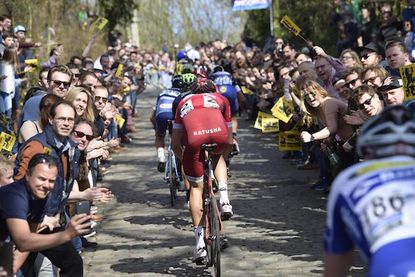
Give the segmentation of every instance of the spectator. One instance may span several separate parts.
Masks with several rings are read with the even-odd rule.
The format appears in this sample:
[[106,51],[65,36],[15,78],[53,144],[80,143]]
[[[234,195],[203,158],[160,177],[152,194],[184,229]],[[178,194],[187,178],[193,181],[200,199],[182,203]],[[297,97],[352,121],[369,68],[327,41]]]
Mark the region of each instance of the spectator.
[[399,68],[408,65],[412,64],[411,63],[409,59],[409,54],[405,47],[403,43],[399,41],[391,41],[387,43],[385,47],[385,51],[386,59],[388,63],[388,68],[385,69],[393,76],[400,76]]
[[358,54],[354,51],[350,49],[346,49],[342,51],[340,55],[340,60],[345,67],[349,69],[349,68],[356,67],[362,67],[362,63],[361,62]]
[[4,114],[10,119],[12,115],[12,101],[14,96],[15,90],[15,66],[17,62],[17,54],[16,49],[12,48],[5,48],[3,56],[0,62],[0,112]]
[[[43,210],[49,198],[49,193],[53,190],[55,182],[59,178],[57,164],[52,156],[45,154],[36,154],[30,160],[27,167],[27,171],[24,178],[7,186],[0,188],[0,240],[3,241],[10,235],[16,245],[18,250],[23,251],[29,251],[34,252],[31,257],[36,258],[36,251],[40,251],[61,269],[60,276],[82,276],[83,272],[82,264],[82,260],[78,254],[74,251],[69,241],[72,237],[85,233],[89,230],[89,224],[84,224],[91,216],[80,215],[73,218],[66,230],[61,230],[52,234],[37,234],[31,231],[29,224],[37,224],[41,222]],[[33,262],[29,257],[28,263]]]
[[393,76],[386,78],[378,89],[378,90],[382,95],[383,100],[386,106],[393,105],[398,105],[403,104],[405,96],[404,91],[402,85],[402,81],[400,78]]
[[361,73],[361,79],[363,83],[373,87],[377,88],[381,86],[383,81],[388,75],[388,73],[383,67],[379,66],[367,66]]
[[11,183],[14,181],[13,172],[13,167],[14,162],[11,160],[2,155],[0,155],[0,187]]
[[95,118],[94,111],[94,106],[93,102],[92,97],[88,89],[83,87],[74,87],[69,90],[67,95],[65,99],[66,100],[71,103],[74,107],[76,112],[77,118],[82,118],[89,121],[93,122]]
[[361,54],[361,61],[364,67],[371,66],[375,66],[379,64],[382,60],[382,56],[380,54],[379,49],[374,41],[369,43],[360,48]]

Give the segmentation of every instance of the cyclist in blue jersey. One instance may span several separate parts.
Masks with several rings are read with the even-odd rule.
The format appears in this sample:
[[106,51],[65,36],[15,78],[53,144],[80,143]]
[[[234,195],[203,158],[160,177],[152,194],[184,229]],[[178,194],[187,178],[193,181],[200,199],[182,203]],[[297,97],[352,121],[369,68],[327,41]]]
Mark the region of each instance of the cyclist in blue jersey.
[[379,115],[372,118],[363,126],[357,142],[357,149],[360,155],[367,160],[354,165],[341,173],[334,181],[328,202],[327,213],[327,224],[324,238],[325,254],[325,276],[347,276],[353,260],[354,247],[357,247],[368,262],[368,276],[375,277],[401,277],[415,276],[415,151],[415,123],[413,115],[408,108],[400,105],[389,106]]
[[174,76],[172,80],[172,88],[166,89],[161,92],[158,97],[152,113],[150,119],[154,126],[155,130],[155,146],[157,150],[158,162],[157,168],[159,172],[164,172],[166,159],[164,150],[165,144],[165,136],[167,128],[167,124],[168,120],[173,120],[172,106],[174,101],[176,97],[180,95],[182,85],[183,83],[182,78],[179,74],[179,76]]
[[[238,94],[242,94],[240,87],[235,83],[230,73],[225,71],[222,66],[217,66],[213,68],[213,72],[210,77],[214,81],[218,88],[218,91],[229,100],[231,108],[232,128],[233,137],[234,141],[233,142],[234,146],[232,150],[232,155],[237,155],[239,152],[239,147],[237,143],[237,133],[238,127],[237,114],[239,109]],[[225,160],[227,160],[227,164],[229,164],[228,159],[229,161],[229,152],[225,156]]]

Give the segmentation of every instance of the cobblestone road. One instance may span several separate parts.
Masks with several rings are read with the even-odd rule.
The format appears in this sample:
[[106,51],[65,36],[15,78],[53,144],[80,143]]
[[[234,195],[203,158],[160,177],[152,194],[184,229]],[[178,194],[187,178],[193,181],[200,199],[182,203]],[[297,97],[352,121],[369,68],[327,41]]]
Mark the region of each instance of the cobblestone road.
[[[251,123],[240,119],[239,141],[242,153],[232,160],[231,171],[233,175],[229,182],[230,196],[235,214],[231,221],[226,221],[225,228],[231,247],[223,251],[222,260],[223,276],[322,276],[322,238],[325,216],[325,196],[310,190],[309,185],[317,176],[317,171],[300,171],[281,158],[282,154],[276,150],[275,135],[264,135],[252,128]],[[189,212],[183,208],[184,194],[179,194],[179,206],[170,208],[168,190],[156,168],[156,156],[153,142],[154,134],[148,118],[156,97],[156,91],[148,91],[140,95],[138,106],[139,116],[134,119],[137,132],[133,134],[134,138],[133,143],[124,151],[115,155],[109,173],[105,176],[102,185],[110,188],[116,194],[116,200],[101,209],[106,218],[97,228],[98,234],[90,240],[98,243],[98,248],[94,251],[83,252],[86,276],[210,276],[210,269],[196,266],[191,262],[193,251],[194,239]],[[362,275],[360,266],[354,271],[353,276]]]

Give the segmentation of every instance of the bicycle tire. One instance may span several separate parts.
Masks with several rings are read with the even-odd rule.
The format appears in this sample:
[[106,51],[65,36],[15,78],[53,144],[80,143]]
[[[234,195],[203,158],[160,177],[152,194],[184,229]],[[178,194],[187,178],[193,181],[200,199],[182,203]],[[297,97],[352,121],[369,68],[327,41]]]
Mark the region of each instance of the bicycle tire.
[[177,192],[176,187],[177,189],[176,181],[176,177],[173,168],[173,164],[172,160],[173,156],[170,149],[170,151],[168,153],[168,166],[169,164],[168,171],[169,181],[170,199],[170,203],[172,207],[174,207],[177,196]]
[[220,231],[219,216],[217,202],[216,198],[212,197],[210,202],[209,225],[209,238],[211,238],[211,242],[210,247],[208,247],[209,262],[209,266],[214,266],[214,276],[219,277],[221,276],[221,256],[220,247],[221,249],[220,242]]

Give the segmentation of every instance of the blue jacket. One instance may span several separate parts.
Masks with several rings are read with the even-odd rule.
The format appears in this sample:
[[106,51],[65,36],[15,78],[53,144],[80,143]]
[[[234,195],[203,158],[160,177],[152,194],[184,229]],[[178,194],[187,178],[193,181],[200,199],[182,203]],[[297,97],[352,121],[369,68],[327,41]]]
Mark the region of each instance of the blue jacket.
[[[69,195],[72,189],[74,181],[77,177],[79,173],[79,166],[78,162],[80,157],[80,152],[75,143],[71,139],[67,138],[63,143],[58,140],[51,126],[47,126],[43,132],[34,136],[25,142],[20,148],[16,158],[16,167],[15,173],[17,173],[20,166],[22,155],[24,152],[27,145],[33,141],[37,141],[41,143],[44,149],[39,149],[39,153],[46,153],[53,156],[58,166],[58,175],[53,189],[48,198],[45,208],[45,215],[53,216],[64,210]],[[63,159],[67,159],[67,164],[66,177],[64,173],[64,163]]]

